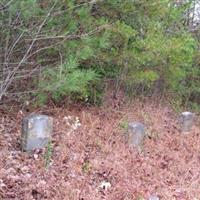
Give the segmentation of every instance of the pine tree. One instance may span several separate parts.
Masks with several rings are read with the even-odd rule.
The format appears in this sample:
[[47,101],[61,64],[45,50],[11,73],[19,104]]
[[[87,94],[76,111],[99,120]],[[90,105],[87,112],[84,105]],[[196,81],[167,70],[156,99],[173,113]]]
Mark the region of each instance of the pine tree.
[[[121,85],[124,86],[129,94],[149,94],[159,86],[160,92],[170,93],[183,99],[197,91],[198,80],[194,78],[199,72],[198,66],[194,64],[194,57],[197,51],[197,42],[194,36],[189,32],[185,23],[185,13],[191,8],[191,2],[182,3],[181,5],[176,5],[172,0],[164,0],[160,1],[154,0],[150,1],[146,0],[140,1],[109,0],[105,1],[99,0],[95,1],[61,0],[55,2],[44,0],[39,1],[35,0],[16,0],[2,11],[1,18],[3,30],[1,32],[1,39],[3,46],[1,55],[5,55],[2,59],[4,63],[19,62],[30,46],[31,42],[34,41],[31,51],[27,54],[26,62],[32,60],[38,65],[43,66],[38,77],[30,79],[37,82],[36,90],[39,90],[38,96],[41,101],[50,97],[57,101],[66,96],[70,98],[93,101],[102,94],[104,86],[103,79],[113,77],[116,81],[117,87]],[[23,73],[27,66],[23,63],[18,69],[12,68],[14,73],[12,82],[15,83],[15,77],[17,80],[17,74]],[[2,74],[3,87],[7,86],[4,81],[10,78],[7,74]],[[6,0],[2,3],[6,6]],[[3,66],[3,72],[7,66]],[[11,50],[9,55],[7,49]],[[162,82],[162,86],[157,84]]]

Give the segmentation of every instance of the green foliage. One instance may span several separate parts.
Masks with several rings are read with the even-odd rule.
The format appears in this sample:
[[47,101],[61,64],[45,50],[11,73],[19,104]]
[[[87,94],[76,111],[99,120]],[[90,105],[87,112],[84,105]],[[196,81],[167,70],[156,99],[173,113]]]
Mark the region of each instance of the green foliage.
[[129,130],[128,129],[128,120],[126,119],[122,121],[121,121],[119,125],[119,127],[123,129],[125,131]]
[[[163,78],[166,83],[166,87],[171,90],[176,91],[180,91],[181,81],[185,81],[188,71],[192,69],[192,63],[195,50],[195,40],[188,34],[181,35],[177,36],[167,36],[160,31],[160,33],[152,31],[154,32],[149,32],[146,38],[137,42],[133,46],[133,51],[136,56],[135,61],[136,68],[138,68],[140,72],[134,71],[134,75],[135,77],[134,81],[139,81],[137,82],[145,81],[144,84],[149,85],[159,78]],[[144,71],[141,71],[142,67]]]
[[[170,0],[156,1],[158,0],[128,1],[121,0],[91,1],[61,0],[57,1],[51,13],[49,13],[54,3],[46,0],[36,1],[38,0],[16,0],[2,13],[1,18],[5,29],[1,33],[2,40],[5,46],[24,32],[21,42],[15,46],[16,50],[20,48],[22,56],[30,44],[28,41],[37,38],[33,48],[39,51],[32,57],[36,62],[41,64],[44,67],[38,79],[38,102],[45,102],[50,96],[54,101],[59,101],[65,97],[72,99],[82,100],[86,102],[99,102],[103,93],[104,87],[104,79],[109,78],[115,79],[118,85],[123,86],[128,93],[135,94],[151,94],[158,86],[161,94],[164,91],[176,98],[180,99],[184,102],[189,102],[194,95],[196,99],[200,99],[200,94],[199,85],[200,81],[198,77],[200,74],[198,56],[198,48],[197,41],[193,35],[188,32],[185,21],[185,14],[191,6],[191,2],[175,6],[174,2]],[[7,24],[15,19],[19,13],[20,25],[12,29]],[[45,25],[43,26],[38,36],[36,34],[40,26],[46,17]],[[19,54],[13,54],[13,60],[18,61]],[[156,85],[161,80],[164,86]],[[50,59],[54,60],[49,62]]]
[[[140,21],[146,20],[147,24],[143,24],[142,31],[137,33],[134,39],[129,41],[129,45],[126,51],[126,55],[130,55],[129,58],[130,63],[127,63],[126,70],[126,74],[123,78],[124,83],[127,85],[127,89],[131,92],[138,92],[143,94],[144,90],[151,92],[155,86],[154,82],[160,79],[163,80],[165,89],[177,96],[177,92],[182,98],[186,91],[186,87],[183,83],[187,80],[189,74],[195,67],[193,64],[193,60],[196,49],[196,42],[192,35],[188,33],[181,28],[173,28],[173,24],[178,23],[182,12],[182,8],[178,8],[166,6],[169,1],[163,1],[163,5],[161,4],[157,7],[157,2],[148,5],[148,3],[144,4],[146,9],[148,10],[148,17],[140,13]],[[138,24],[131,23],[134,28],[138,27]],[[175,9],[177,15],[175,18]],[[158,21],[159,18],[162,21]]]
[[46,148],[44,156],[45,166],[47,169],[49,167],[52,157],[53,150],[52,143],[50,140]]
[[[38,98],[40,99],[40,102],[44,97],[45,92],[47,96],[48,93],[52,94],[52,98],[56,100],[57,101],[61,100],[61,98],[67,95],[71,98],[72,95],[79,99],[85,100],[88,99],[89,93],[89,86],[92,82],[97,81],[99,77],[98,76],[92,69],[80,69],[78,68],[79,64],[77,59],[73,56],[70,56],[68,61],[66,63],[62,64],[56,69],[50,69],[46,70],[43,74],[43,78],[40,81],[40,85],[39,85],[41,93],[38,94]],[[81,53],[80,56],[82,59],[86,59],[88,55],[88,49],[85,50],[87,51],[81,51],[86,53]]]
[[42,13],[42,11],[39,6],[37,2],[37,0],[22,0],[20,1],[14,1],[14,3],[9,7],[8,11],[12,16],[16,15],[20,10],[21,12],[21,16],[19,17],[22,17],[24,21],[28,22],[33,16],[33,18],[40,14],[41,11]]
[[85,161],[82,166],[82,170],[84,174],[85,172],[87,174],[91,171],[92,167],[90,162],[89,161]]

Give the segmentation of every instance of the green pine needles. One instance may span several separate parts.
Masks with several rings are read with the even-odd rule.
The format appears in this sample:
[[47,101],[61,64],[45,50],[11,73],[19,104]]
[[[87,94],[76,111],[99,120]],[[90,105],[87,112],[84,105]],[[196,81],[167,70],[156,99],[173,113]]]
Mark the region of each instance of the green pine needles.
[[[44,0],[39,1],[35,0],[17,0],[10,3],[8,7],[2,11],[1,18],[3,30],[0,32],[2,44],[2,56],[9,52],[9,56],[5,57],[7,63],[19,62],[30,46],[30,41],[35,41],[25,61],[34,61],[36,65],[40,65],[42,69],[36,78],[32,78],[28,81],[33,81],[34,87],[37,91],[37,98],[39,102],[44,102],[50,98],[58,102],[66,97],[75,100],[81,100],[87,102],[98,102],[103,94],[104,90],[105,79],[110,78],[116,82],[116,88],[125,88],[128,94],[133,95],[149,95],[156,92],[168,94],[174,97],[178,97],[184,102],[189,102],[195,95],[195,100],[200,96],[199,85],[200,81],[196,74],[200,74],[198,58],[198,40],[189,30],[187,13],[191,11],[195,1],[188,1],[177,4],[170,0],[152,1],[145,0],[141,1],[107,0],[87,1],[89,0],[60,0],[55,2]],[[18,68],[17,74],[23,73],[27,66],[23,65]],[[7,79],[2,77],[2,81]]]
[[[75,97],[79,99],[87,101],[88,100],[89,92],[89,86],[95,82],[98,81],[99,77],[97,73],[94,70],[90,69],[81,69],[79,68],[79,64],[77,58],[73,56],[69,56],[69,60],[59,66],[55,69],[51,69],[51,68],[44,71],[39,83],[39,87],[42,92],[38,94],[39,101],[45,100],[48,97],[44,95],[46,95],[51,94],[53,99],[57,101],[61,100],[61,98],[66,96],[71,97]],[[87,56],[84,52],[81,56]]]

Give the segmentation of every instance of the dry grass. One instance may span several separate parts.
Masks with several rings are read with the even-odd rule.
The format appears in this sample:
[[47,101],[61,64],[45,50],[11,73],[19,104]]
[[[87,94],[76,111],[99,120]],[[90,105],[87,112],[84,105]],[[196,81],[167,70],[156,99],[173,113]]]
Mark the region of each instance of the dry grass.
[[[1,153],[0,160],[0,195],[1,199],[31,200],[36,199],[41,200],[45,199],[66,200],[138,200],[147,199],[150,195],[155,194],[159,196],[161,200],[191,200],[200,199],[200,139],[199,130],[196,126],[190,135],[181,135],[178,130],[175,113],[168,107],[151,103],[143,103],[135,102],[130,106],[125,105],[119,108],[104,106],[101,108],[76,108],[70,111],[65,108],[53,108],[44,112],[54,117],[54,126],[52,161],[49,167],[45,169],[44,150],[38,151],[28,154],[20,151],[20,138],[21,120],[23,116],[20,112],[8,113],[2,113],[0,120],[0,149]],[[141,121],[148,125],[148,133],[150,137],[146,138],[143,152],[139,154],[137,151],[130,149],[125,142],[124,134],[125,130],[119,125],[130,121]],[[78,129],[71,131],[70,124],[66,122],[66,116],[78,116],[82,125]],[[100,187],[103,181],[111,184],[106,190]]]

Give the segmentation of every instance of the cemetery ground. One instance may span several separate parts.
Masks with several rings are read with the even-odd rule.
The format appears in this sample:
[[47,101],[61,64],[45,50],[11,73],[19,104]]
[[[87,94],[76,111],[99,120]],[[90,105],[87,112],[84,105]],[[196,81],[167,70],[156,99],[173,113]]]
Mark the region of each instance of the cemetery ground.
[[[155,195],[162,200],[200,200],[200,131],[198,127],[198,119],[196,120],[195,125],[190,133],[185,135],[180,132],[177,120],[178,114],[171,107],[168,103],[146,102],[142,102],[134,100],[132,103],[122,103],[119,107],[108,101],[100,107],[89,107],[78,105],[71,107],[63,106],[57,107],[50,105],[39,110],[30,110],[39,113],[46,114],[54,118],[54,129],[51,143],[45,149],[39,150],[29,153],[21,151],[20,143],[21,135],[21,124],[23,117],[27,115],[24,110],[21,110],[16,106],[0,110],[0,199],[5,200],[31,200],[36,199],[41,200],[46,199],[51,200],[139,200],[148,199],[151,195]],[[125,140],[125,135],[127,128],[127,124],[132,121],[138,121],[144,123],[147,128],[147,136],[145,139],[144,145],[140,152],[135,149],[130,149]]]

